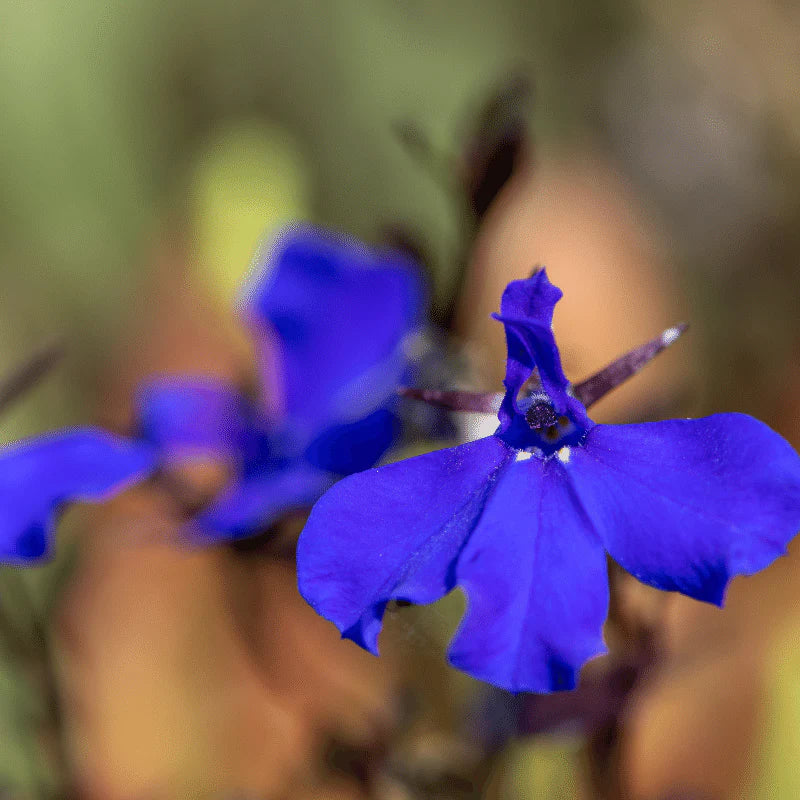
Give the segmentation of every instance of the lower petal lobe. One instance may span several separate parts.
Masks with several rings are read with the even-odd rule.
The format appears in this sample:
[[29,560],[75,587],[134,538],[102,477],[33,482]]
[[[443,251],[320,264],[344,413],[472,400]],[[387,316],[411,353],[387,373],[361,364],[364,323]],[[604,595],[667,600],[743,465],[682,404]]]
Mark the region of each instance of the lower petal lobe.
[[588,433],[583,447],[574,448],[567,468],[576,492],[612,557],[639,580],[661,589],[678,591],[700,600],[722,604],[727,583],[736,574],[753,574],[784,553],[787,545],[800,528],[800,458],[783,438],[759,421],[742,414],[721,414],[699,419],[616,426],[597,425]]
[[75,429],[50,434],[23,442],[0,452],[0,562],[22,563],[45,556],[50,548],[58,509],[66,502],[92,502],[103,501],[148,475],[155,463],[151,447],[93,429]]
[[191,538],[199,542],[224,542],[252,536],[264,531],[281,517],[289,512],[311,507],[333,480],[332,476],[298,459],[284,463],[264,463],[260,471],[254,471],[234,480],[216,499],[193,519],[187,531]]
[[456,568],[456,579],[467,595],[467,612],[449,650],[450,663],[476,677],[512,691],[546,692],[574,688],[578,669],[591,657],[605,652],[601,631],[608,609],[608,586],[605,551],[570,493],[567,474],[560,460],[531,458],[505,469],[478,525],[459,556]]
[[308,461],[319,469],[342,475],[347,475],[367,469],[373,466],[389,448],[398,434],[400,426],[399,418],[389,408],[379,408],[361,420],[333,426],[325,430],[313,440],[306,450],[305,457]]
[[385,606],[392,598],[418,603],[430,603],[444,596],[454,585],[453,567],[455,558],[477,522],[495,486],[498,475],[511,460],[515,452],[493,436],[456,447],[437,451],[344,478],[325,494],[314,507],[299,541],[297,557],[299,590],[317,612],[337,625],[341,633],[375,654]]

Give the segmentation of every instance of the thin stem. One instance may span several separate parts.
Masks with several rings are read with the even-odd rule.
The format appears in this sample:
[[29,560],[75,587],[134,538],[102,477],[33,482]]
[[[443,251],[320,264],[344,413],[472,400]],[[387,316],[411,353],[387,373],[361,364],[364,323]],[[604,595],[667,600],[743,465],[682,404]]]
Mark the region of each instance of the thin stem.
[[15,368],[0,381],[0,412],[4,411],[43,378],[60,361],[64,354],[64,349],[60,343],[51,343],[32,355],[24,362]]

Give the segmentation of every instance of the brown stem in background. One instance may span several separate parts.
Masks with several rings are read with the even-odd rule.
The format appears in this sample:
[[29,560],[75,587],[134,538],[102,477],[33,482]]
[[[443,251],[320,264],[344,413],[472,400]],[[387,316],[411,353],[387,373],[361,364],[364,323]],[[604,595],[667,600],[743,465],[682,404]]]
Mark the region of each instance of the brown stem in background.
[[529,127],[534,95],[533,85],[524,68],[512,72],[493,89],[480,108],[467,141],[458,159],[435,148],[422,130],[412,121],[399,121],[394,126],[398,139],[413,158],[455,202],[459,217],[461,236],[456,268],[447,300],[435,304],[431,312],[432,321],[441,328],[451,332],[457,310],[462,304],[467,269],[474,243],[486,213],[514,174],[534,159]]

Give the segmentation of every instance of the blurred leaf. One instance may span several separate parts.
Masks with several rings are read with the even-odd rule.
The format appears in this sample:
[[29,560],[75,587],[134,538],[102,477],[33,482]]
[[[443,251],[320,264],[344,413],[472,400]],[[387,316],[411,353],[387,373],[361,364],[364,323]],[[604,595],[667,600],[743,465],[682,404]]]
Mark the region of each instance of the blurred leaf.
[[510,746],[504,766],[504,790],[500,796],[506,800],[536,800],[543,798],[550,800],[575,800],[578,796],[578,785],[577,776],[580,766],[578,746],[572,739],[540,737],[536,739]]
[[766,697],[762,710],[763,727],[753,783],[747,797],[753,800],[767,800],[800,797],[800,765],[797,755],[800,750],[800,650],[796,647],[800,630],[800,619],[796,618],[790,626],[783,628],[769,654]]
[[257,252],[259,243],[287,223],[309,217],[309,180],[303,158],[288,133],[275,126],[253,120],[221,129],[195,156],[190,188],[191,217],[194,230],[197,268],[216,296],[229,308]]
[[494,200],[524,160],[532,156],[529,119],[532,113],[533,97],[533,87],[526,75],[518,74],[508,79],[499,89],[492,93],[479,114],[473,135],[468,142],[464,156],[464,180],[469,204],[476,219],[481,220]]
[[[0,689],[0,765],[0,793],[6,789],[16,797],[47,798],[57,797],[63,780],[60,745],[59,715],[49,647],[49,627],[43,616],[42,596],[35,591],[36,579],[30,578],[37,570],[22,570],[8,567],[0,570]],[[43,588],[46,579],[39,575],[38,582]]]

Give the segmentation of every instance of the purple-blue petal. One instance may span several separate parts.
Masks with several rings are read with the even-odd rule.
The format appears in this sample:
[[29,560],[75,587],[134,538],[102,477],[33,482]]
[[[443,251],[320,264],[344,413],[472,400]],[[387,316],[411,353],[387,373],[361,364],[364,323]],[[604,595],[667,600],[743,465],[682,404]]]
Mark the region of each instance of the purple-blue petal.
[[501,314],[492,315],[504,324],[507,343],[506,394],[500,414],[501,428],[505,430],[514,414],[521,414],[516,404],[517,393],[536,367],[543,388],[549,397],[557,413],[565,413],[569,409],[567,390],[568,382],[564,374],[552,329],[553,312],[556,304],[562,297],[562,291],[549,282],[546,272],[543,268],[527,279],[510,282],[503,293],[501,304]]
[[310,508],[314,503],[333,482],[333,477],[298,459],[281,463],[262,464],[259,470],[233,480],[229,486],[193,519],[187,532],[195,541],[208,543],[230,541],[254,535],[267,529],[281,517],[290,512]]
[[456,579],[467,595],[467,611],[448,652],[451,663],[473,676],[512,691],[547,692],[574,688],[578,671],[587,659],[606,651],[601,632],[608,609],[608,583],[604,548],[571,495],[568,476],[558,458],[545,461],[531,457],[504,470],[477,526],[457,559]]
[[239,460],[252,422],[252,413],[243,397],[232,384],[215,378],[186,376],[154,379],[140,387],[137,399],[137,418],[140,436],[159,450],[163,459],[170,463],[198,457],[211,457]]
[[423,308],[423,293],[419,268],[403,254],[385,249],[371,249],[354,239],[306,226],[287,229],[274,246],[265,265],[245,291],[244,312],[255,333],[257,345],[266,351],[275,345],[273,332],[277,332],[284,412],[293,420],[297,437],[312,437],[326,427],[364,417],[383,404],[398,385],[407,361],[402,342],[420,323]]
[[514,451],[493,436],[453,448],[437,451],[347,477],[330,489],[316,504],[299,539],[297,557],[299,589],[305,598],[320,615],[335,623],[341,632],[375,654],[384,609],[390,600],[398,599],[425,604],[439,599],[454,587],[454,560],[476,524],[495,485],[497,476],[513,457]]
[[156,465],[152,447],[89,428],[52,433],[28,440],[0,451],[0,560],[7,563],[24,563],[44,556],[51,550],[57,513],[63,504],[70,502],[98,502],[106,500],[149,474]]
[[390,447],[398,435],[400,424],[398,417],[388,408],[380,408],[362,419],[356,421],[334,426],[325,430],[311,442],[305,453],[306,459],[318,469],[342,475],[347,475],[365,470],[373,466]]
[[800,529],[800,459],[790,445],[766,425],[743,414],[721,414],[699,419],[616,426],[597,425],[588,433],[583,447],[573,448],[567,466],[575,491],[611,556],[639,580],[661,589],[678,591],[700,600],[721,604],[728,581],[735,575],[749,575],[769,565],[777,557],[785,553],[787,544]]

